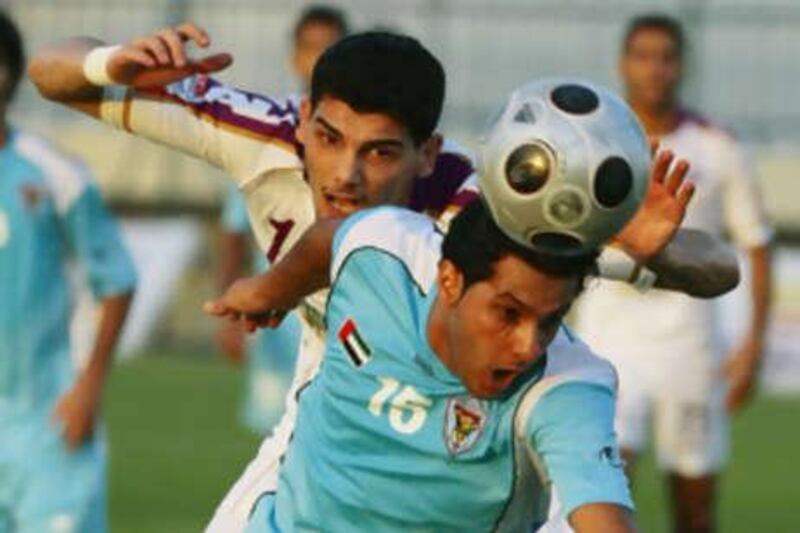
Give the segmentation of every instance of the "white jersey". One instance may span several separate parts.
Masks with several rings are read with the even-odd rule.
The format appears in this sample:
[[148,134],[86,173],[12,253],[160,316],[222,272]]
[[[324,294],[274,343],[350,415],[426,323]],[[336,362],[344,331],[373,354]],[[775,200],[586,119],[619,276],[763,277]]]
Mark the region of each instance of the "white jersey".
[[[616,362],[633,358],[650,361],[668,360],[675,365],[680,360],[692,359],[703,365],[716,365],[722,351],[715,304],[706,300],[696,299],[677,292],[655,290],[642,294],[625,284],[598,280],[591,282],[579,306],[577,330],[593,349]],[[661,138],[661,146],[672,150],[691,164],[688,178],[696,183],[696,193],[688,211],[683,227],[701,229],[717,237],[727,231],[738,246],[748,248],[764,245],[771,238],[772,230],[765,215],[752,164],[740,145],[726,132],[693,115],[684,114],[676,130]]]
[[[299,119],[296,99],[276,99],[229,87],[205,76],[195,76],[161,89],[136,91],[122,87],[107,88],[100,109],[101,120],[118,128],[177,149],[206,161],[228,174],[244,193],[251,223],[259,245],[271,262],[280,259],[315,220],[311,192],[305,179],[302,148],[295,135]],[[305,299],[300,309],[303,328],[293,384],[286,399],[286,413],[271,437],[265,440],[257,456],[220,506],[208,530],[235,531],[242,528],[254,503],[250,499],[276,486],[278,464],[293,431],[297,408],[297,394],[316,373],[321,363],[324,346],[324,308],[328,291],[321,291]],[[430,215],[446,224],[457,210],[477,196],[477,182],[469,155],[453,142],[445,141],[432,174],[415,179],[407,207]]]

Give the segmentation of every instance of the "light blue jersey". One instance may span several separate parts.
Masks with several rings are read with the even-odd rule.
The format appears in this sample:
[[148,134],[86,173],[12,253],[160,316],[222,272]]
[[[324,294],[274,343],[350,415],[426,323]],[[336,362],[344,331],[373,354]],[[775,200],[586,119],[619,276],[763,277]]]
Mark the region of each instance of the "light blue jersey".
[[583,505],[602,501],[633,508],[613,433],[615,375],[612,366],[592,354],[587,347],[563,329],[540,362],[507,398],[489,401],[472,398],[460,381],[442,364],[429,345],[426,332],[429,313],[436,296],[435,282],[442,238],[428,218],[399,209],[384,207],[355,214],[342,225],[335,238],[331,277],[333,281],[327,312],[328,337],[324,361],[319,374],[302,394],[295,433],[283,465],[277,494],[263,497],[250,522],[250,530],[301,531],[521,531],[534,529],[546,521],[553,486],[564,516]]
[[89,286],[98,299],[133,290],[136,276],[132,261],[121,241],[119,231],[83,167],[53,150],[47,143],[30,135],[12,130],[0,153],[0,337],[0,532],[4,523],[11,523],[13,531],[73,531],[69,527],[95,531],[103,527],[105,471],[103,439],[95,438],[76,451],[67,451],[58,428],[49,420],[56,401],[74,383],[75,375],[70,349],[69,328],[72,301],[65,266],[74,259],[87,277]]
[[[295,362],[300,343],[301,329],[300,322],[295,313],[290,313],[277,329],[263,329],[254,335],[248,344],[247,361],[246,391],[243,405],[242,416],[245,423],[252,430],[262,435],[268,433],[278,422],[285,409],[284,399],[291,386]],[[243,195],[238,189],[231,187],[225,199],[222,216],[222,223],[225,230],[234,233],[250,234],[250,224]],[[253,272],[262,272],[268,268],[269,263],[264,254],[254,253]]]

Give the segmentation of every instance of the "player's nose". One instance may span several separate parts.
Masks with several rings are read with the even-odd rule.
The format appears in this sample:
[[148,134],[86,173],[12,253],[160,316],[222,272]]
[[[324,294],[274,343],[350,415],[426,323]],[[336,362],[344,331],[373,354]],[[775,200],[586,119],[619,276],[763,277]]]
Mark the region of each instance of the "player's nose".
[[520,325],[516,330],[513,339],[513,347],[512,352],[515,365],[521,367],[527,366],[537,359],[541,355],[542,349],[542,345],[537,326],[534,324],[530,325]]
[[338,189],[350,192],[355,192],[361,186],[362,180],[362,169],[358,155],[354,153],[344,152],[338,157],[334,167],[333,178],[334,176],[334,184]]

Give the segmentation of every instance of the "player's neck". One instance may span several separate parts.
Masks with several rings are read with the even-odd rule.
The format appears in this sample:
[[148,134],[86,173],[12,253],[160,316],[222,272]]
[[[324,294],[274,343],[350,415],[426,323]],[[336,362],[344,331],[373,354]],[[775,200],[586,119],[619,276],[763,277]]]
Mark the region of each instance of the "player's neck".
[[648,136],[655,137],[659,137],[670,133],[677,127],[680,117],[680,108],[676,101],[670,102],[660,106],[644,105],[632,100],[629,103],[642,124]]
[[451,359],[447,341],[447,335],[446,320],[442,301],[437,297],[431,308],[429,313],[426,331],[428,343],[434,353],[447,368],[452,371],[450,363]]

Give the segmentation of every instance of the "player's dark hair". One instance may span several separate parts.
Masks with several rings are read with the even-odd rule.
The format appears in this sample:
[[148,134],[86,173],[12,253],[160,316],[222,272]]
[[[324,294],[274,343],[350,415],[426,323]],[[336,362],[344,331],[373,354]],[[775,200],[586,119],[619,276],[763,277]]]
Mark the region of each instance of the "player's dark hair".
[[5,70],[5,76],[0,75],[3,84],[0,88],[0,100],[4,103],[11,102],[24,72],[25,60],[24,47],[21,35],[15,23],[5,11],[0,8],[0,69]]
[[494,263],[509,255],[517,256],[534,268],[549,275],[565,278],[575,277],[581,279],[581,288],[585,277],[596,270],[597,252],[590,252],[580,255],[560,256],[538,252],[523,246],[512,240],[497,226],[484,202],[476,199],[463,208],[461,212],[453,219],[442,245],[442,258],[450,260],[460,271],[464,277],[465,288],[477,282],[488,279],[492,276]]
[[346,16],[343,10],[332,6],[320,4],[314,4],[306,7],[301,13],[295,24],[292,35],[295,40],[297,40],[306,27],[315,24],[327,26],[334,28],[339,32],[341,36],[346,36],[349,32],[349,27]]
[[311,104],[314,108],[325,95],[344,101],[357,112],[386,114],[405,126],[417,146],[431,136],[437,125],[441,114],[445,90],[445,74],[441,63],[418,41],[412,37],[386,32],[366,32],[349,36],[339,41],[326,50],[315,65],[312,76],[310,95]]
[[629,47],[633,39],[639,32],[652,30],[661,32],[665,34],[673,41],[678,57],[683,57],[686,43],[685,33],[681,22],[677,19],[669,15],[658,13],[649,13],[634,17],[628,23],[623,40],[623,53],[629,52]]

